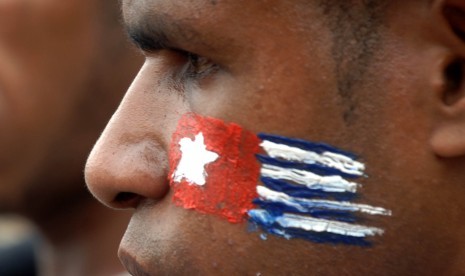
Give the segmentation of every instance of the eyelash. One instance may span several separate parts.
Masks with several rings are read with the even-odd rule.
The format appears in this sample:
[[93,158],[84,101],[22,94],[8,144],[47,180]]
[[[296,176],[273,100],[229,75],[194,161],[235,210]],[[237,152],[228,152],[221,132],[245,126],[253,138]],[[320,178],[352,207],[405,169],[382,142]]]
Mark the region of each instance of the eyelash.
[[183,71],[183,76],[189,79],[195,80],[199,80],[206,77],[215,72],[219,69],[219,66],[209,59],[205,57],[197,55],[193,53],[189,52],[184,52],[187,62],[185,67]]

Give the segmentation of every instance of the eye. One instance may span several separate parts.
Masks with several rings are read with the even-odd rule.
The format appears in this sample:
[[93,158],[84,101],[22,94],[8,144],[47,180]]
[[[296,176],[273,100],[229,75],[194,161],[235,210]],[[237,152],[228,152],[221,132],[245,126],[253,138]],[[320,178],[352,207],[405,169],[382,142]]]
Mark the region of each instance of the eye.
[[219,66],[209,59],[208,58],[191,53],[187,52],[186,55],[187,59],[187,63],[185,69],[185,77],[193,79],[200,79],[209,75],[217,71]]

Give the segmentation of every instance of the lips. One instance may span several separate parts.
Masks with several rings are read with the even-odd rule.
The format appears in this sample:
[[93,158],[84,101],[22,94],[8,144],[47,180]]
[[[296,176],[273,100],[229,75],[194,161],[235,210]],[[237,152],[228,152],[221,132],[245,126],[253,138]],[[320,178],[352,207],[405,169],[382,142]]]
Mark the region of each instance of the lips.
[[136,259],[127,252],[122,249],[120,249],[119,253],[119,257],[124,266],[129,273],[134,276],[150,276],[150,275],[142,266],[142,265],[137,262]]
[[146,199],[140,202],[138,207],[133,215],[121,241],[118,255],[122,263],[128,272],[134,276],[157,275],[163,275],[157,272],[161,267],[151,265],[152,262],[158,258],[157,252],[157,248],[151,240],[156,239],[159,232],[158,227],[152,227],[160,225],[156,219],[159,214],[159,207],[163,210],[167,203],[166,201],[159,202],[157,204]]
[[189,249],[193,244],[192,239],[200,234],[197,232],[189,236],[187,229],[197,224],[204,225],[204,221],[198,218],[185,220],[193,214],[187,210],[177,207],[171,203],[171,195],[168,196],[162,200],[157,202],[148,200],[142,200],[132,217],[120,244],[119,255],[120,259],[125,267],[131,274],[136,276],[143,275],[184,275],[191,271],[195,270],[196,262],[191,261],[193,254]]

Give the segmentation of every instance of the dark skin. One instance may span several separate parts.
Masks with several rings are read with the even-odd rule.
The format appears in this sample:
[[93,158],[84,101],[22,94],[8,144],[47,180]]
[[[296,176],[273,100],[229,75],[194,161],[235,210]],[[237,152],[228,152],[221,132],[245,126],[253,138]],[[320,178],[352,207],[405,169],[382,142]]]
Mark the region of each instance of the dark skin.
[[[130,34],[146,56],[146,62],[89,158],[86,170],[86,177],[89,188],[99,200],[111,207],[136,209],[120,248],[120,258],[134,275],[192,274],[197,275],[395,275],[455,275],[465,273],[463,250],[465,210],[464,192],[465,138],[465,89],[463,69],[465,56],[464,19],[465,1],[391,1],[372,8],[369,2],[351,1],[352,5],[322,5],[321,1],[201,1],[123,0],[125,21]],[[237,123],[254,132],[265,132],[329,143],[357,153],[367,165],[368,178],[362,180],[363,197],[368,204],[389,208],[394,215],[376,220],[373,224],[385,229],[385,234],[377,239],[372,247],[321,244],[271,237],[263,242],[256,233],[248,233],[246,224],[231,224],[218,218],[183,209],[173,204],[167,178],[168,169],[167,159],[169,142],[180,117],[188,111]]]

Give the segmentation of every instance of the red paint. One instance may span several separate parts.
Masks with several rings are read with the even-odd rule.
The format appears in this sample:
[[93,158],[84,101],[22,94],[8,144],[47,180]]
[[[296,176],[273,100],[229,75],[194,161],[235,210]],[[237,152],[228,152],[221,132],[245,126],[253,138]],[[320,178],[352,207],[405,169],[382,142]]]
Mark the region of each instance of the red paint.
[[[202,213],[218,215],[227,219],[234,224],[245,220],[247,211],[253,208],[252,200],[257,197],[256,188],[258,182],[260,165],[254,156],[260,151],[259,145],[260,141],[255,134],[245,130],[238,125],[233,123],[228,124],[218,119],[188,113],[181,118],[176,131],[173,135],[170,151],[170,184],[174,194],[173,201],[178,205],[187,209],[194,209]],[[182,138],[187,137],[193,140],[199,132],[203,133],[207,150],[215,152],[220,156],[215,162],[206,165],[205,169],[207,173],[206,184],[203,186],[193,185],[184,180],[175,183],[171,177],[177,166],[181,157],[179,142]]]

